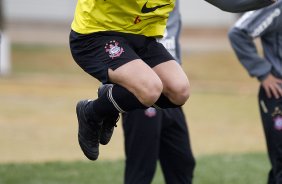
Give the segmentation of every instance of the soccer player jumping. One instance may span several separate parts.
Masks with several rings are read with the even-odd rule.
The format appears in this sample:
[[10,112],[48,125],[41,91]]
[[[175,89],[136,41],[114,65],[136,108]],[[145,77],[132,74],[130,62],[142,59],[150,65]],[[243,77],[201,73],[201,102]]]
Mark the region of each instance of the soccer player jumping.
[[[91,160],[97,160],[99,153],[99,147],[100,137],[105,137],[102,130],[104,121],[114,121],[120,112],[125,112],[137,109],[143,109],[153,106],[159,108],[169,108],[178,107],[184,104],[189,96],[189,81],[185,73],[179,65],[164,47],[164,46],[156,41],[156,37],[162,37],[165,29],[168,16],[174,7],[175,0],[160,0],[156,1],[144,0],[78,0],[73,21],[71,26],[72,30],[70,34],[70,46],[72,55],[77,64],[86,72],[104,84],[109,83],[114,84],[107,87],[99,96],[96,100],[83,100],[78,103],[76,109],[79,126],[78,133],[79,144],[86,157]],[[263,1],[269,2],[271,0],[246,0],[257,3]],[[210,1],[210,3],[222,5],[221,0],[214,1]],[[234,0],[229,0],[232,5]]]

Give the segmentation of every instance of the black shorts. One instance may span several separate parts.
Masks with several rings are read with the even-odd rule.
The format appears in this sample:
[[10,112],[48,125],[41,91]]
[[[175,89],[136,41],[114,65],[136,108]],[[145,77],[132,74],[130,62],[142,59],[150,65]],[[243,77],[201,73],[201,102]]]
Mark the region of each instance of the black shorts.
[[108,68],[114,70],[123,65],[133,60],[137,59],[141,59],[148,65],[152,68],[153,67],[161,63],[171,60],[175,60],[172,55],[168,52],[162,44],[157,42],[155,38],[141,35],[130,34],[124,33],[114,32],[110,31],[87,34],[81,34],[71,31],[70,36],[70,47],[72,55],[77,64],[86,72],[97,79],[103,83],[109,83],[108,74]]

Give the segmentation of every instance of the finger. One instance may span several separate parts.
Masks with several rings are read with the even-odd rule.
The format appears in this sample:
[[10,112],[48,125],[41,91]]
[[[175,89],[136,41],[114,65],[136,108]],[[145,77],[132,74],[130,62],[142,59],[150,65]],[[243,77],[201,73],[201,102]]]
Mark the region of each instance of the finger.
[[278,83],[276,86],[277,91],[279,95],[279,97],[282,97],[282,88]]
[[276,99],[280,98],[279,97],[279,94],[277,89],[275,85],[271,85],[270,88],[271,93],[273,94]]
[[265,91],[268,98],[271,98],[271,94],[270,89],[269,87],[264,86]]
[[278,83],[282,84],[282,79],[277,79],[277,83]]

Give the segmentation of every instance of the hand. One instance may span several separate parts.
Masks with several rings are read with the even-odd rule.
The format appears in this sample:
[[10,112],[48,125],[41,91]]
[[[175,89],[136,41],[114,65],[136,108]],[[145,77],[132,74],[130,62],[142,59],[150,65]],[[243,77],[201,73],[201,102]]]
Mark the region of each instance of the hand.
[[270,98],[271,98],[273,94],[276,99],[280,98],[278,97],[282,97],[282,80],[275,77],[271,74],[270,74],[261,82],[264,89],[265,89],[267,97]]

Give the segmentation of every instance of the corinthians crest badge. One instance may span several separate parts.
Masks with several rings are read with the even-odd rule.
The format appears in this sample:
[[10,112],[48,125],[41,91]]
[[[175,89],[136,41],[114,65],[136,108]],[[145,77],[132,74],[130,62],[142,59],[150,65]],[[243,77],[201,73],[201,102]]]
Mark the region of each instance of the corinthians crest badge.
[[113,59],[120,56],[124,51],[124,49],[123,48],[119,46],[119,42],[118,42],[114,40],[113,40],[109,42],[105,45],[105,51],[109,53],[109,57],[111,57]]
[[282,128],[282,111],[278,108],[280,107],[276,107],[273,113],[272,114],[274,123],[274,127],[276,130],[280,130],[281,132]]
[[156,116],[157,112],[155,108],[149,107],[149,108],[145,110],[145,115],[149,117],[153,117]]
[[275,124],[274,125],[275,129],[280,130],[282,130],[282,116],[277,116],[279,117],[274,118],[274,122]]

